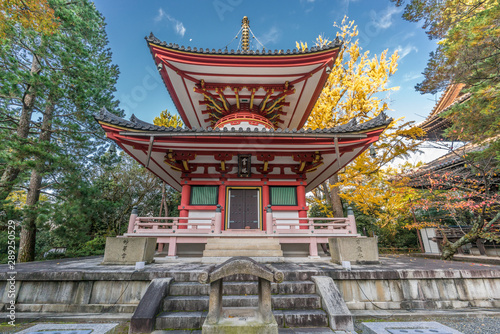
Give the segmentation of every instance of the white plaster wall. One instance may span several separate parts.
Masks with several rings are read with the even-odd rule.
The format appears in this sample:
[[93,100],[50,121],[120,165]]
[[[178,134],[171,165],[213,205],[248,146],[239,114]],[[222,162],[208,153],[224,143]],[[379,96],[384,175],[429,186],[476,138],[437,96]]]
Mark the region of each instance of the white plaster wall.
[[[189,214],[188,217],[191,218],[210,218],[206,220],[190,220],[187,222],[192,223],[211,223],[211,218],[215,217],[215,210],[211,211],[203,210],[189,210]],[[210,225],[205,225],[207,226],[198,226],[198,229],[210,229]],[[193,228],[192,226],[188,226],[188,228]]]
[[[279,218],[298,218],[298,211],[277,211],[273,210],[273,217],[277,218],[278,219],[277,224],[290,223],[297,223],[300,221],[296,220],[293,220],[279,221]],[[279,226],[278,224],[277,229],[290,229],[290,227],[288,226]]]

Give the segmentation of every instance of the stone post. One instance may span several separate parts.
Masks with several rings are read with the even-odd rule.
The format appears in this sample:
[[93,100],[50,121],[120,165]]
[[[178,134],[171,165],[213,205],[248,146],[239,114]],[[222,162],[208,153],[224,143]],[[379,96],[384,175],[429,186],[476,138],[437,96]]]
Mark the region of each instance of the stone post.
[[354,213],[352,209],[353,208],[349,206],[347,209],[347,216],[349,224],[348,230],[349,232],[349,234],[357,234],[357,228]]
[[221,205],[217,203],[217,207],[215,213],[215,223],[214,232],[215,234],[219,234],[221,233],[222,223],[222,218]]
[[271,295],[271,282],[259,277],[258,280],[258,304],[259,310],[262,316],[262,321],[265,323],[272,323],[274,316],[272,312]]
[[209,310],[206,319],[207,323],[213,325],[217,323],[221,315],[222,309],[222,297],[223,281],[224,280],[220,279],[210,283],[209,307]]
[[[202,334],[240,333],[251,334],[278,334],[278,325],[272,312],[271,287],[271,282],[280,283],[284,280],[284,273],[269,265],[262,265],[250,258],[241,256],[233,257],[222,264],[205,269],[198,277],[198,281],[202,284],[210,283],[209,309],[204,323],[202,327]],[[250,275],[258,277],[258,307],[243,307],[233,306],[225,307],[222,305],[223,279],[234,275]]]
[[132,234],[130,233],[134,233],[135,222],[137,217],[138,217],[138,210],[137,206],[134,206],[132,210],[129,222],[127,233]]
[[266,209],[266,233],[270,235],[273,233],[273,217],[271,205],[269,204]]

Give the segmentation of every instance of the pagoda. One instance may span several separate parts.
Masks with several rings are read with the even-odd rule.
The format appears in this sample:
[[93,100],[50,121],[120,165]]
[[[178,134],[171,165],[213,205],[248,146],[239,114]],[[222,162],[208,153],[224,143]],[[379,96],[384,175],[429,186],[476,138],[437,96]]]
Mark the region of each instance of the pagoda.
[[354,220],[342,217],[331,219],[320,228],[307,214],[306,193],[336,173],[375,142],[391,121],[383,114],[359,125],[355,119],[346,124],[332,128],[312,130],[304,127],[330,73],[342,44],[337,40],[328,45],[302,50],[250,50],[249,45],[249,20],[245,17],[242,24],[241,50],[220,50],[185,47],[160,41],[152,33],[146,40],[156,66],[186,128],[161,127],[140,120],[134,115],[127,121],[104,110],[96,117],[109,139],[166,183],[181,192],[180,217],[132,217],[127,236],[157,236],[159,245],[169,244],[169,256],[175,256],[177,243],[205,243],[212,237],[276,237],[280,243],[311,243],[310,255],[315,257],[318,242],[327,242],[327,238],[335,235],[357,236]]

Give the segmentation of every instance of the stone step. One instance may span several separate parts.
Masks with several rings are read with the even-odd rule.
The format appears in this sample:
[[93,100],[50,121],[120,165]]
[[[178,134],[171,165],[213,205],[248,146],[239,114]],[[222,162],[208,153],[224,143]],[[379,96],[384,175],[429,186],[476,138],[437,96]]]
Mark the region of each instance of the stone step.
[[203,252],[203,257],[214,257],[212,258],[221,257],[233,257],[237,256],[258,257],[283,257],[283,253],[281,249],[205,249]]
[[[297,270],[288,270],[281,265],[283,264],[273,264],[278,270],[282,270],[284,274],[284,280],[289,281],[300,281],[309,280],[313,276],[324,275],[324,272],[321,270],[315,269],[305,266],[299,271]],[[201,270],[194,270],[178,271],[168,275],[168,277],[172,277],[177,282],[198,282],[199,275],[205,271]],[[247,274],[240,274],[234,275],[224,278],[224,282],[233,281],[255,281],[259,278],[255,276]]]
[[[325,327],[309,327],[307,328],[280,328],[277,334],[356,334],[355,332],[347,331],[334,331],[329,328]],[[150,334],[202,334],[202,330],[155,330]]]
[[205,246],[205,250],[231,250],[248,249],[271,250],[281,250],[281,247],[279,243],[259,243],[253,244],[241,243],[243,244],[237,243],[207,243]]
[[202,326],[208,312],[200,312],[165,312],[160,314],[156,319],[155,329],[159,330],[166,329],[172,330],[183,329],[200,329]]
[[[285,281],[279,284],[271,283],[271,294],[315,294],[315,284],[310,281]],[[209,284],[201,284],[197,282],[177,282],[179,283],[174,283],[170,286],[169,295],[172,296],[184,296],[209,295]],[[223,282],[223,295],[256,295],[258,291],[258,283],[255,281],[244,281],[240,282]]]
[[212,259],[239,256],[257,257],[276,258],[284,257],[278,240],[270,238],[209,238],[206,245],[203,253],[203,257]]
[[305,310],[284,310],[282,311],[278,310],[273,312],[279,327],[281,328],[284,327],[290,328],[297,327],[328,327],[328,317],[325,311],[321,310],[311,310],[307,309]]
[[[280,328],[287,327],[307,327],[311,328],[326,327],[328,326],[328,318],[326,313],[322,310],[285,310],[287,311],[275,310],[273,313]],[[171,330],[190,329],[200,329],[205,320],[207,312],[198,311],[196,312],[164,312],[156,318],[156,329],[159,330],[167,329]]]
[[[285,295],[272,295],[272,307],[277,310],[280,309],[292,310],[301,309],[317,309],[321,308],[321,299],[318,295],[310,294],[289,294]],[[209,298],[208,296],[169,296],[164,300],[163,307],[163,311],[203,311],[208,310]],[[223,307],[256,307],[258,304],[258,296],[254,295],[231,295],[227,296],[223,296]]]
[[247,244],[252,245],[271,244],[275,244],[279,245],[279,241],[278,239],[270,238],[259,238],[243,237],[241,238],[209,238],[207,241],[207,245],[212,244],[230,244],[228,245],[237,244],[241,244],[239,245]]

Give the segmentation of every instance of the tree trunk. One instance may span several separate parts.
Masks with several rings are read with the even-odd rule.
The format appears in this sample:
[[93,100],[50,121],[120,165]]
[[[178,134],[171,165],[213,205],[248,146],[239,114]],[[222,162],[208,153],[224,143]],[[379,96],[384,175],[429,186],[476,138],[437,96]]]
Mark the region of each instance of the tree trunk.
[[[36,89],[31,85],[27,90],[23,98],[23,104],[19,121],[16,133],[18,139],[24,139],[28,138],[30,123],[36,96]],[[0,180],[0,201],[5,200],[11,192],[17,178],[20,172],[20,168],[12,165],[7,165]],[[32,76],[38,74],[40,70],[40,65],[38,62],[36,57],[33,57],[32,66],[30,72]],[[23,159],[23,157],[18,157],[18,159]]]
[[456,242],[452,243],[448,241],[443,244],[442,246],[442,250],[441,259],[446,260],[452,260],[454,256],[460,247],[472,242],[475,242],[478,238],[477,233],[473,236],[467,235],[462,237],[458,240]]
[[[36,167],[32,170],[26,203],[26,206],[29,210],[26,215],[21,228],[18,262],[27,262],[35,260],[36,231],[36,223],[37,213],[36,211],[40,195],[40,189],[42,184],[43,178],[41,171],[44,165],[44,161],[39,161]],[[54,109],[54,103],[49,102],[45,110],[39,140],[40,143],[49,143],[51,139],[52,120]]]
[[500,212],[498,212],[493,219],[486,223],[486,225],[484,224],[484,220],[482,216],[478,218],[477,222],[474,222],[473,226],[470,232],[462,237],[454,243],[447,241],[443,244],[441,258],[444,260],[451,260],[457,251],[460,247],[469,243],[474,243],[481,239],[482,237],[481,233],[484,232],[488,233],[493,225],[500,219]]
[[[161,217],[168,217],[168,208],[166,199],[165,186],[165,182],[162,182],[162,189],[161,187],[162,197],[160,206],[159,217]],[[162,211],[164,211],[164,212],[163,216],[162,215]]]
[[342,203],[340,196],[340,190],[338,186],[332,187],[334,185],[338,183],[339,179],[338,174],[333,175],[329,180],[330,184],[330,197],[331,199],[333,216],[336,217],[342,217],[344,216]]
[[20,241],[18,258],[18,262],[25,262],[34,261],[35,255],[36,233],[36,204],[38,204],[41,182],[42,184],[42,176],[35,168],[32,172],[27,196],[26,205],[29,211],[27,213],[22,225],[20,236]]

